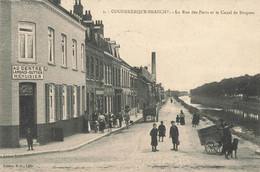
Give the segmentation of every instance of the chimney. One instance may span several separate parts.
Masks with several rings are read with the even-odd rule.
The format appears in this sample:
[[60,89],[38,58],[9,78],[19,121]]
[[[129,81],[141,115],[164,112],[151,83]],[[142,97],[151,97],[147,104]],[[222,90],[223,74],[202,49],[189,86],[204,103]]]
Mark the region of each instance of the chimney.
[[79,0],[79,1],[79,5],[77,0],[76,0],[75,1],[73,13],[81,17],[83,16],[83,6],[81,4],[81,0]]
[[90,12],[91,11],[86,10],[84,15],[83,16],[83,21],[92,21],[92,16]]
[[156,82],[156,53],[154,52],[152,52],[152,75]]

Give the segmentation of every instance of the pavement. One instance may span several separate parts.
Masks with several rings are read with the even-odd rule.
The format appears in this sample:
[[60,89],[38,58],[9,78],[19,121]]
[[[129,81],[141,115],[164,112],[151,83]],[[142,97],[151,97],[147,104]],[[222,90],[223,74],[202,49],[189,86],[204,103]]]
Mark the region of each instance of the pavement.
[[[126,126],[124,122],[122,122],[122,127],[120,128],[112,128],[112,131],[108,131],[106,128],[104,133],[96,132],[92,131],[89,133],[79,133],[71,136],[65,137],[63,142],[52,142],[45,145],[38,145],[34,146],[34,150],[27,151],[27,147],[15,148],[0,148],[0,158],[20,157],[44,154],[73,151],[98,140],[113,133],[114,133],[126,128]],[[134,123],[139,121],[142,120],[142,115],[143,114],[139,113],[135,115],[132,115],[130,118],[133,122]]]

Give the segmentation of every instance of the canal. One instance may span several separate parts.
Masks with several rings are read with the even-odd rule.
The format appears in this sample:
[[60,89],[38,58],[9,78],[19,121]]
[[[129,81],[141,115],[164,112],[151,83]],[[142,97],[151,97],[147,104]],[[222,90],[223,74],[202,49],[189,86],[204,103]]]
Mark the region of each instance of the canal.
[[239,132],[245,132],[254,134],[256,136],[260,136],[260,113],[256,113],[250,112],[228,107],[221,107],[206,106],[200,103],[194,99],[188,96],[181,96],[179,98],[189,105],[195,107],[201,111],[205,113],[225,120],[228,124],[233,125],[234,125]]

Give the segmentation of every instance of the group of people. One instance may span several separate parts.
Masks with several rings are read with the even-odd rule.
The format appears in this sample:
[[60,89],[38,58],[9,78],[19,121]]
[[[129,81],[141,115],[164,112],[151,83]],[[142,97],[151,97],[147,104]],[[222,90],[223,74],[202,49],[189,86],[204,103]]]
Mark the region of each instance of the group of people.
[[127,127],[127,129],[129,124],[130,118],[129,114],[123,110],[116,114],[112,113],[114,112],[109,112],[109,113],[104,115],[100,113],[97,116],[97,113],[94,113],[92,116],[93,125],[95,132],[98,132],[98,130],[102,133],[104,133],[104,131],[107,127],[108,131],[112,131],[112,128],[121,128],[123,120],[124,120]]
[[[157,124],[155,123],[154,122],[153,127],[151,131],[150,132],[151,139],[152,151],[154,152],[159,151],[156,147],[158,146],[158,142],[157,139],[159,134],[159,141],[160,143],[160,139],[163,143],[163,138],[166,137],[166,128],[162,120],[157,130]],[[171,126],[169,134],[169,138],[171,138],[172,139],[173,149],[170,150],[173,150],[178,151],[178,146],[180,142],[179,139],[179,132],[178,128],[175,124],[175,121],[171,121]]]
[[181,110],[179,115],[177,115],[176,120],[177,125],[178,124],[185,125],[185,116],[182,110]]

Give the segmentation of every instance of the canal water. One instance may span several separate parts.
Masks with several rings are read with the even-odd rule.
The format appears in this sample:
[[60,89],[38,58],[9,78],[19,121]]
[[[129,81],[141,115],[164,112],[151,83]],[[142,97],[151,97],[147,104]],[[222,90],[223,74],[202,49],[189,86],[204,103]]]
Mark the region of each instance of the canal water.
[[204,106],[202,105],[195,101],[197,100],[192,99],[188,96],[180,96],[182,97],[178,97],[183,100],[183,101],[191,106],[195,107],[200,110],[210,115],[224,119],[227,123],[231,125],[231,124],[234,125],[236,130],[240,132],[250,132],[256,136],[260,136],[260,113],[245,112],[245,111],[228,107],[218,108],[220,107],[212,107]]

